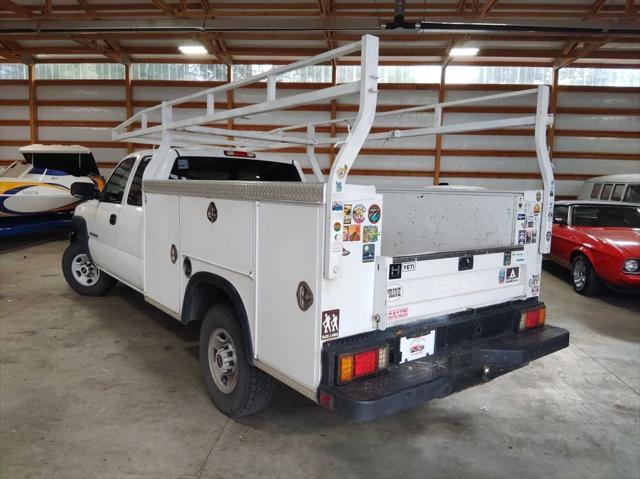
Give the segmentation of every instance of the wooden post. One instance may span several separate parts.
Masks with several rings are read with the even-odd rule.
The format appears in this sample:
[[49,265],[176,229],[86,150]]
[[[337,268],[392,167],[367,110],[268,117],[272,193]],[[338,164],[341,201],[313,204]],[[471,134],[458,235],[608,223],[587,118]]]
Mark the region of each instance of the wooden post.
[[[227,109],[230,110],[234,108],[234,95],[233,90],[227,90]],[[227,83],[231,83],[233,75],[232,74],[232,64],[226,65],[227,69],[227,75],[226,79]],[[234,124],[233,119],[227,119],[227,129],[234,129]]]
[[38,127],[38,116],[37,93],[37,86],[35,74],[35,64],[28,65],[29,97],[29,116],[30,138],[30,142],[33,144],[39,142]]
[[[437,133],[435,141],[434,169],[433,180],[433,185],[438,185],[440,182],[442,147],[442,135]],[[444,102],[445,98],[445,86],[446,66],[443,66],[441,70],[441,74],[439,87],[438,92],[438,103]],[[443,120],[444,116],[444,110],[441,114]]]
[[559,69],[554,68],[552,72],[552,81],[550,99],[550,105],[549,112],[554,115],[554,122],[550,128],[548,132],[548,136],[547,141],[549,148],[549,157],[553,162],[553,155],[555,147],[555,127],[557,120],[555,116],[557,113],[558,89],[558,85]]
[[[134,112],[133,109],[133,91],[131,75],[131,64],[125,64],[125,93],[126,115],[126,119],[131,118]],[[127,149],[128,153],[132,153],[134,151],[134,147],[132,143],[127,143]]]

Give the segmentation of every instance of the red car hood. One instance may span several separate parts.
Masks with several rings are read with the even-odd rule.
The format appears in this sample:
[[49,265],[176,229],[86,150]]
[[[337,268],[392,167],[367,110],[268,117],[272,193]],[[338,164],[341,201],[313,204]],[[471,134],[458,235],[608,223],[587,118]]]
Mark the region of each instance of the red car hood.
[[640,229],[611,227],[602,227],[598,228],[592,227],[582,227],[583,232],[596,242],[605,245],[615,248],[622,254],[632,257],[640,257]]

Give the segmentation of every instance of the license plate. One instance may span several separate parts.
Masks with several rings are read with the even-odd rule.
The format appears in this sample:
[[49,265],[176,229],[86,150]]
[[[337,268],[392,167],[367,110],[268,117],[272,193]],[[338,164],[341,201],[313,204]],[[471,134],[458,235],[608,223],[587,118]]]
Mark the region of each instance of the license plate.
[[400,362],[402,363],[415,360],[421,358],[434,354],[435,344],[435,339],[436,331],[434,330],[425,335],[414,337],[402,337],[400,340],[400,349],[402,357]]

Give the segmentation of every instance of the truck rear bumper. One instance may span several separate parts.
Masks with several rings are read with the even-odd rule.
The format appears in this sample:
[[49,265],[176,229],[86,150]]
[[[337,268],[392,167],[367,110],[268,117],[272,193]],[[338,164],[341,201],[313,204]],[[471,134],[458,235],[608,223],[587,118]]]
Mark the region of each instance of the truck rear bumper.
[[[526,365],[531,361],[567,347],[569,343],[569,331],[553,326],[545,326],[536,330],[520,333],[511,332],[495,337],[448,349],[445,354],[392,366],[386,374],[369,379],[340,386],[321,385],[319,389],[320,402],[326,404],[341,416],[362,421],[367,421],[413,407],[436,398],[441,398],[462,390],[485,382]],[[324,393],[325,401],[321,400]]]

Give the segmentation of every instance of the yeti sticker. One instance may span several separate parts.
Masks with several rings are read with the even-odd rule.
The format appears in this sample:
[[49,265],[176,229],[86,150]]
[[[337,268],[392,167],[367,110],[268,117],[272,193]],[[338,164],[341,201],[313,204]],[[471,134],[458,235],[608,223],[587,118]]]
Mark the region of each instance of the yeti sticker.
[[339,336],[339,324],[340,310],[335,308],[335,310],[322,311],[321,334],[321,339],[323,340],[335,338]]

